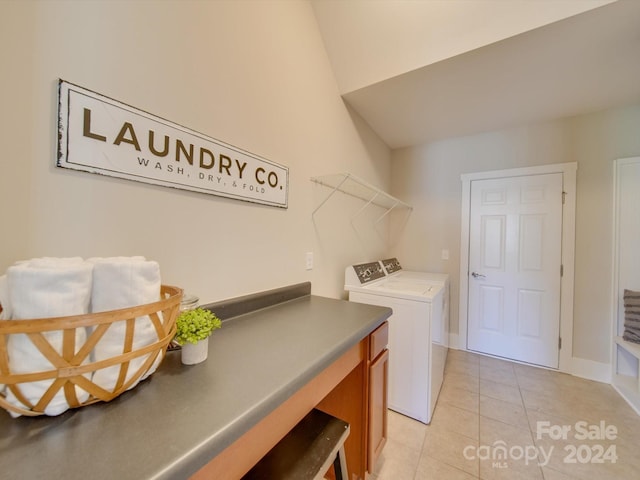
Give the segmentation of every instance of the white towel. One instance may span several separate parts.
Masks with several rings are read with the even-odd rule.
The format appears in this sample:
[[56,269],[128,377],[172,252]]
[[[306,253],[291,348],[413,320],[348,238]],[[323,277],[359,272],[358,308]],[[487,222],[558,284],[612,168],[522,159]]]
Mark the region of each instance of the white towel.
[[8,283],[6,274],[5,275],[0,276],[0,304],[2,307],[2,312],[0,312],[0,320],[11,319],[12,316],[11,311],[11,305],[9,300]]
[[[9,302],[9,297],[7,279],[5,274],[0,277],[0,306],[2,306],[2,312],[0,312],[0,320],[11,319],[11,308]],[[0,394],[4,394],[5,384],[0,384]]]
[[[79,258],[40,258],[17,263],[7,270],[7,282],[12,319],[34,319],[84,314],[88,313],[92,281],[92,265]],[[10,335],[7,347],[11,369],[15,373],[26,373],[49,370],[56,368],[40,352],[25,334]],[[53,381],[53,379],[19,384],[19,388],[28,400],[35,405]],[[46,415],[59,415],[69,408],[63,389],[59,390],[45,409]],[[58,353],[62,352],[63,333],[59,331],[43,332],[47,340]],[[83,345],[86,339],[85,329],[76,329],[76,352]],[[7,388],[7,401],[16,406],[25,407],[14,395],[11,390]],[[76,386],[76,394],[80,402],[85,401],[90,394]]]
[[[160,300],[160,289],[161,285],[160,268],[156,261],[147,261],[144,257],[113,257],[109,258],[89,258],[89,262],[93,263],[93,289],[91,301],[91,312],[97,312],[139,306]],[[126,322],[119,321],[112,324],[95,347],[92,360],[99,361],[123,353],[124,341],[126,330]],[[157,334],[148,316],[136,318],[134,333],[133,350],[152,344],[158,340]],[[106,390],[113,391],[119,375],[120,365],[97,370],[93,376],[92,381]],[[125,382],[137,371],[149,356],[142,356],[130,362]],[[161,360],[159,356],[142,380],[154,372]],[[130,388],[136,386],[136,381]]]
[[12,319],[27,319],[56,317],[88,313],[92,280],[91,276],[92,264],[88,263],[77,257],[67,258],[52,258],[47,257],[34,259],[24,262],[18,262],[7,270]]

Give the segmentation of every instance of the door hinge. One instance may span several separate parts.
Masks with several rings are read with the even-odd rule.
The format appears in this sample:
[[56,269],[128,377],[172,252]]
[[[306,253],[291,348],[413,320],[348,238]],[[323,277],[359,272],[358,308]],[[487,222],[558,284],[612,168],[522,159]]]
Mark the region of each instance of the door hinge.
[[562,347],[562,340],[560,336],[559,338],[558,345],[558,346],[559,351]]
[[560,276],[563,277],[563,266],[561,263],[560,268]]
[[563,191],[562,194],[562,202],[563,206],[565,204],[565,200],[567,193],[568,192]]

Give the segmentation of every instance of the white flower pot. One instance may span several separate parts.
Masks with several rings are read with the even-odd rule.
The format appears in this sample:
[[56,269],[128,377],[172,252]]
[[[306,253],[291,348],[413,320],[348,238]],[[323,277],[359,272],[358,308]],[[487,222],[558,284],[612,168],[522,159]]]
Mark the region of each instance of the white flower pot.
[[183,364],[188,365],[192,365],[200,363],[207,359],[208,353],[208,343],[209,337],[194,344],[187,342],[182,346],[181,355],[181,360]]

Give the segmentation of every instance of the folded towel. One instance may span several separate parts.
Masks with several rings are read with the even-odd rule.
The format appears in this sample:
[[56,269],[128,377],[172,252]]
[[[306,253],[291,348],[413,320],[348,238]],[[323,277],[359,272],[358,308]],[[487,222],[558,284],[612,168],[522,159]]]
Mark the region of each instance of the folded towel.
[[634,343],[640,343],[640,292],[631,290],[625,289],[623,293],[623,298],[625,313],[623,339]]
[[[2,311],[0,313],[0,320],[11,319],[11,310],[9,302],[8,286],[7,281],[6,275],[2,275],[0,278],[0,306],[2,307]],[[3,394],[5,386],[4,384],[0,384],[0,394]]]
[[[7,281],[11,314],[11,319],[34,319],[84,314],[88,313],[92,281],[92,265],[79,258],[41,258],[17,263],[7,270]],[[15,373],[26,373],[50,370],[56,368],[40,352],[26,334],[10,335],[7,347],[11,369]],[[53,382],[53,379],[19,384],[19,389],[29,402],[35,404]],[[66,411],[69,407],[63,390],[58,390],[44,411],[48,415],[58,415]],[[59,331],[43,332],[43,335],[58,353],[62,354],[63,333]],[[75,343],[77,352],[87,339],[85,329],[76,329]],[[7,401],[16,406],[29,408],[15,397],[11,389],[7,389]],[[85,401],[89,394],[76,385],[75,390],[78,401]]]
[[[159,264],[154,261],[148,261],[143,257],[112,257],[110,258],[91,258],[87,260],[93,264],[93,288],[91,300],[91,312],[97,312],[139,306],[160,300],[161,281]],[[120,321],[112,324],[95,347],[92,355],[94,361],[100,361],[123,353],[124,341],[126,330],[126,322]],[[134,330],[133,350],[155,343],[158,339],[156,331],[148,316],[136,318]],[[113,392],[122,366],[119,365],[98,370],[94,373],[92,381],[106,390]],[[149,356],[142,356],[130,362],[124,382],[127,382]],[[159,355],[152,367],[141,380],[153,373],[162,359]],[[136,386],[136,381],[130,388]]]
[[27,319],[55,317],[88,313],[91,288],[91,275],[92,265],[76,257],[71,258],[38,258],[25,262],[18,262],[7,270],[7,275],[12,313],[12,319]]
[[9,300],[8,283],[6,275],[2,275],[0,278],[0,306],[2,306],[2,312],[0,312],[0,320],[10,319],[12,317],[11,312],[11,306]]

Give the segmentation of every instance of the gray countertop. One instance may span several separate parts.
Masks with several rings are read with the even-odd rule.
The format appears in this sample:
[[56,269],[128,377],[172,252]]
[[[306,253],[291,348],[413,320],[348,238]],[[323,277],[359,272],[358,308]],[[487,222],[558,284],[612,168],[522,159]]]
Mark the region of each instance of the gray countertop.
[[226,320],[210,339],[208,361],[194,366],[182,366],[179,352],[169,352],[159,368],[151,377],[113,401],[71,410],[57,417],[13,418],[0,409],[0,479],[37,479],[62,478],[69,479],[186,479],[246,432],[296,391],[385,321],[391,313],[391,309],[308,295]]

